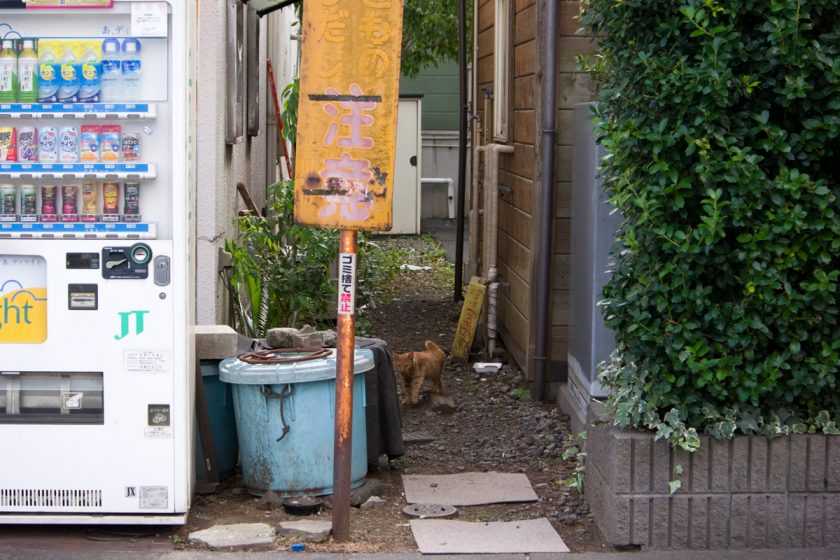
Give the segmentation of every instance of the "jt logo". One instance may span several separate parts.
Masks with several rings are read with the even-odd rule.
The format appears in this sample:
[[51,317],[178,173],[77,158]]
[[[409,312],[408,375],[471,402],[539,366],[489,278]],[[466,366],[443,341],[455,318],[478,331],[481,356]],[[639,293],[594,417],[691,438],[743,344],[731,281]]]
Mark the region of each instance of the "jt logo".
[[129,334],[130,326],[130,319],[133,315],[135,325],[134,334],[138,335],[142,333],[144,329],[144,315],[150,312],[146,310],[134,310],[136,311],[122,312],[117,312],[121,320],[120,334],[114,336],[115,340],[120,340]]

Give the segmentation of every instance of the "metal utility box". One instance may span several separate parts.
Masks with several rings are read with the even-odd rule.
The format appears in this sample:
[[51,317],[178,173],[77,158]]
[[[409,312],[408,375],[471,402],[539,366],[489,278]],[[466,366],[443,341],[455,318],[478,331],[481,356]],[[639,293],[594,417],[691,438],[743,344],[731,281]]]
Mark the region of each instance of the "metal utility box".
[[394,177],[393,218],[392,230],[381,233],[393,234],[420,234],[421,198],[421,130],[422,96],[401,96],[399,100]]
[[607,359],[615,346],[613,332],[606,328],[597,304],[601,297],[602,288],[609,278],[608,261],[621,216],[609,202],[598,177],[599,162],[605,154],[604,149],[596,142],[591,104],[577,104],[574,109],[574,143],[572,161],[572,212],[571,227],[570,332],[568,352],[569,373],[567,382],[561,389],[561,407],[572,416],[573,429],[577,431],[585,424],[587,406],[590,397],[605,397],[608,393],[598,381],[597,365]]

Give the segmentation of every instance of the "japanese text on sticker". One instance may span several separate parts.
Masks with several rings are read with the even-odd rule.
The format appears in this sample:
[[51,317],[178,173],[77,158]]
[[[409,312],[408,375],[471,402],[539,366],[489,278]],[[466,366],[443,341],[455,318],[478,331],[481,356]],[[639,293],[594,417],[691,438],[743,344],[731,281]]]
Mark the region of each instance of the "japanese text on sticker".
[[356,255],[352,253],[341,253],[339,256],[339,278],[338,301],[338,314],[343,315],[351,315],[355,313],[356,268]]

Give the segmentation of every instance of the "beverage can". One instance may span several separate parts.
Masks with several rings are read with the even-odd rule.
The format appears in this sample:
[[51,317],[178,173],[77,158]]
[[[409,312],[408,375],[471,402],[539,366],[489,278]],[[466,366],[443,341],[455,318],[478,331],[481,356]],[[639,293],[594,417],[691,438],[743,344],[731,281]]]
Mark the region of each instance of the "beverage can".
[[140,134],[127,132],[122,135],[122,157],[123,161],[139,161],[141,156],[140,145]]
[[33,221],[37,212],[37,191],[35,186],[31,184],[26,184],[20,186],[20,208],[21,220]]
[[119,203],[119,184],[115,182],[107,182],[103,184],[103,214],[118,214],[119,210],[118,201]]
[[97,184],[90,182],[82,184],[82,214],[87,215],[95,215],[98,209],[97,190]]
[[116,162],[120,160],[121,144],[121,126],[117,125],[105,125],[101,127],[101,155],[102,161],[111,162]]
[[59,161],[64,162],[77,162],[79,158],[79,137],[77,127],[62,127],[59,132]]
[[0,161],[5,161],[12,162],[17,161],[16,130],[14,127],[0,127]]
[[17,190],[15,185],[11,184],[2,184],[0,187],[0,215],[12,215],[16,214]]
[[36,128],[27,126],[18,128],[18,156],[17,160],[20,162],[37,162],[38,141]]
[[74,215],[78,213],[78,185],[64,185],[61,187],[62,195],[62,215]]
[[136,222],[140,220],[139,200],[140,184],[138,183],[124,183],[123,191],[124,205],[124,221],[129,222]]
[[39,161],[48,163],[58,161],[58,134],[56,128],[52,127],[44,127],[39,129],[38,142],[38,157]]
[[55,217],[57,213],[57,206],[56,202],[57,194],[57,187],[54,185],[41,185],[41,221],[55,221]]
[[80,161],[85,162],[95,162],[100,160],[100,133],[101,127],[97,125],[81,125],[81,146]]

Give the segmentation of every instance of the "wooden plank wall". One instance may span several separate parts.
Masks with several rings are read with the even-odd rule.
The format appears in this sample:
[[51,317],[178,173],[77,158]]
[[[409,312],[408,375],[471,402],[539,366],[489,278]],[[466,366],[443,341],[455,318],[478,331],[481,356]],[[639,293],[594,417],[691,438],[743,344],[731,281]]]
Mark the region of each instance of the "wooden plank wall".
[[[532,375],[528,370],[533,347],[530,311],[532,292],[533,240],[534,182],[537,175],[535,151],[541,131],[536,102],[541,84],[538,78],[539,5],[537,0],[515,0],[512,31],[512,83],[510,92],[493,92],[494,95],[511,95],[511,127],[508,143],[514,146],[515,154],[501,156],[499,184],[512,190],[500,198],[498,252],[499,273],[504,284],[499,294],[499,328],[505,347],[530,379]],[[572,110],[575,104],[593,99],[588,78],[576,71],[576,55],[591,51],[590,39],[576,36],[579,2],[561,0],[559,6],[557,84],[557,120],[553,255],[550,352],[553,373],[565,367],[569,326],[569,241],[571,194]],[[476,111],[483,118],[487,113],[489,122],[481,123],[492,128],[492,112],[485,113],[482,87],[493,88],[494,70],[494,40],[495,0],[476,0],[479,4],[477,73],[479,93]]]
[[504,283],[499,293],[499,329],[506,348],[523,370],[527,370],[530,344],[530,275],[533,245],[531,237],[535,170],[534,166],[537,123],[535,104],[537,61],[537,0],[513,0],[514,11],[511,35],[512,41],[511,92],[509,140],[514,147],[514,155],[501,157],[499,180],[500,184],[511,189],[511,193],[502,195],[499,202],[499,242],[498,253],[499,273]]

